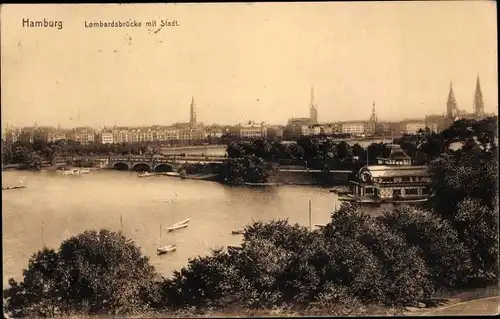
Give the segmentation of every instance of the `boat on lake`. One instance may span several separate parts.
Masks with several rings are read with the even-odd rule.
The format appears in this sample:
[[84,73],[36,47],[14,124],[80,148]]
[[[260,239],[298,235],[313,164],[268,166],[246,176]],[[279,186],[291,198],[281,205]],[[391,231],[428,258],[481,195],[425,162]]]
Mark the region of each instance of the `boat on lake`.
[[80,174],[86,174],[91,173],[91,169],[87,168],[82,168],[84,169],[80,169]]
[[141,172],[143,173],[138,173],[137,176],[138,178],[142,178],[156,176],[156,174],[149,172]]
[[181,175],[180,173],[176,172],[164,172],[166,173],[161,173],[161,175],[163,175],[173,177],[180,177]]
[[187,218],[189,219],[186,219],[172,225],[173,226],[177,226],[181,225],[188,224],[191,219],[192,218]]
[[63,170],[62,173],[62,174],[66,176],[69,175],[78,175],[80,174],[80,170],[78,169],[71,169],[67,170]]
[[167,231],[170,232],[180,229],[185,228],[189,225],[186,222],[185,224],[181,224],[175,225],[175,224],[170,227],[167,228]]
[[326,227],[326,224],[315,224],[315,227],[322,229],[322,228]]
[[22,189],[27,187],[23,185],[19,185],[17,186],[10,186],[2,187],[2,190],[7,190],[18,189]]
[[165,246],[157,248],[157,255],[161,255],[176,251],[176,245],[165,245]]
[[[161,255],[176,251],[176,245],[170,244],[169,244],[162,246],[158,247],[157,250],[157,255]],[[162,229],[162,225],[160,225],[160,245],[161,245]]]
[[232,235],[242,235],[244,234],[244,230],[233,230],[232,233]]

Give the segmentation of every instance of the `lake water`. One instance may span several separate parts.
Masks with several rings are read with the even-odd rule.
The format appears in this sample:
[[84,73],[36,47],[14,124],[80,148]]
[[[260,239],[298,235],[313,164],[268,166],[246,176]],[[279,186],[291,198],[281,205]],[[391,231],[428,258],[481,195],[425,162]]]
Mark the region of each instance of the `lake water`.
[[[262,188],[231,187],[212,182],[179,179],[165,176],[138,179],[135,172],[102,170],[87,175],[73,176],[63,176],[57,172],[6,171],[2,173],[2,185],[17,185],[21,179],[25,181],[26,189],[2,191],[3,245],[3,281],[5,286],[9,277],[19,279],[31,255],[45,245],[51,248],[57,248],[63,240],[89,229],[105,228],[116,231],[120,230],[120,215],[123,220],[123,230],[126,236],[135,240],[158,271],[165,276],[170,276],[172,271],[186,265],[188,259],[209,253],[211,248],[240,244],[241,236],[230,235],[232,230],[239,229],[254,220],[288,219],[293,223],[308,225],[308,200],[312,201],[312,224],[327,223],[335,206],[340,206],[336,195],[323,188],[307,186],[286,186]],[[167,227],[186,218],[192,218],[189,227],[173,233],[163,233],[160,242],[160,225]],[[179,247],[175,253],[157,256],[156,249],[160,244],[175,244]],[[378,209],[371,214],[378,214],[383,209]]]

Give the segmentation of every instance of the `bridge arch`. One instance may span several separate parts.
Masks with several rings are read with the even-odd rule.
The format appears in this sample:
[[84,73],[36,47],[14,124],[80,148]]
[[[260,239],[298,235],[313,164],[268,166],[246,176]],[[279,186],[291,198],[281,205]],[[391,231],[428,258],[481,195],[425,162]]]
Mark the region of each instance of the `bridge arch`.
[[174,170],[172,165],[164,163],[159,163],[161,164],[157,164],[154,168],[154,171],[157,172],[173,172]]
[[127,163],[121,162],[117,162],[113,164],[112,168],[116,170],[129,170],[129,165]]
[[151,171],[151,166],[145,163],[137,163],[133,165],[132,169],[135,171]]

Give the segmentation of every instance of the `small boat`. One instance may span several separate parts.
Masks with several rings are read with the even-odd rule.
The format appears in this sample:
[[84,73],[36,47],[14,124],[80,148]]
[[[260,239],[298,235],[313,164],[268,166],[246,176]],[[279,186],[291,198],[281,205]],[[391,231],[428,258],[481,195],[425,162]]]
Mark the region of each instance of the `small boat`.
[[88,168],[83,168],[85,169],[80,169],[80,174],[86,174],[91,173],[91,170]]
[[[157,248],[157,255],[162,255],[171,252],[176,251],[176,245],[168,244],[164,246],[162,246]],[[161,246],[162,229],[162,225],[160,225],[160,244]]]
[[178,225],[174,225],[170,227],[167,228],[168,233],[169,232],[184,228],[185,228],[189,225],[187,224],[182,224]]
[[63,170],[63,175],[78,175],[80,174],[80,170],[78,169],[71,169],[69,170]]
[[164,175],[174,177],[180,177],[181,175],[180,173],[176,172],[167,172],[162,175]]
[[192,218],[187,218],[189,219],[186,219],[172,225],[172,226],[176,226],[183,225],[189,223],[189,222],[191,219]]
[[326,227],[326,224],[315,224],[315,227],[322,228]]
[[242,235],[244,234],[244,230],[234,230],[230,233],[232,233],[232,235]]
[[18,185],[20,186],[10,186],[2,187],[2,190],[7,190],[18,189],[22,189],[27,187],[23,185]]
[[356,201],[356,199],[350,196],[339,196],[338,199],[340,201]]
[[141,173],[138,173],[137,176],[139,178],[150,177],[155,176],[155,174],[150,172],[145,172]]
[[157,255],[162,255],[167,253],[176,251],[176,245],[165,245],[165,246],[157,248]]

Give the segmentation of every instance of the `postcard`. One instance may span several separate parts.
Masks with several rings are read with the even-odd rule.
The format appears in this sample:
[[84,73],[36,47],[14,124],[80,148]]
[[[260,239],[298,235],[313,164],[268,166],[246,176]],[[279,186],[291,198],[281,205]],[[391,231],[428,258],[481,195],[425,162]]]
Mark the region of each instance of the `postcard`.
[[4,318],[89,316],[148,317],[440,315],[481,315],[498,313],[498,68],[496,3],[491,1],[388,2],[79,4],[5,4],[0,7],[1,75],[3,308]]

